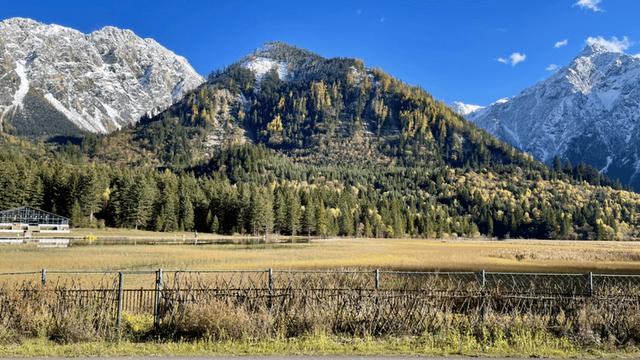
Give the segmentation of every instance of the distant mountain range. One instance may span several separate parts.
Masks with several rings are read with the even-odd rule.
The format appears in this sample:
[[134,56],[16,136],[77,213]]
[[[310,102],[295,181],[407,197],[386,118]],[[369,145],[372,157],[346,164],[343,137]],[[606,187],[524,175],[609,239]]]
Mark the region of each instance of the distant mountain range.
[[[469,122],[421,88],[408,85],[381,70],[366,67],[362,60],[347,58],[327,58],[287,44],[276,42],[268,44],[225,68],[211,74],[205,82],[187,91],[165,110],[147,107],[138,121],[133,117],[122,123],[109,122],[70,141],[35,142],[0,133],[0,207],[10,207],[26,203],[71,217],[76,225],[103,219],[106,225],[172,231],[176,229],[236,233],[280,232],[288,235],[300,230],[317,235],[424,237],[489,235],[499,237],[585,239],[630,239],[640,235],[640,219],[634,214],[640,203],[640,195],[623,191],[593,168],[583,166],[552,169]],[[11,111],[23,111],[32,88],[30,78],[28,91],[16,80],[7,103]],[[40,115],[28,112],[33,123],[51,125],[50,111]],[[28,130],[26,124],[11,118],[9,131]],[[9,75],[24,79],[22,67],[16,66]],[[67,104],[88,99],[73,92]],[[102,88],[89,83],[86,90],[100,92]],[[91,97],[95,104],[111,97]],[[606,211],[605,206],[621,210],[616,212]],[[137,103],[128,99],[123,106]],[[25,62],[25,75],[31,67]]]
[[13,18],[0,22],[0,130],[20,135],[35,136],[69,135],[81,132],[106,133],[136,121],[145,114],[153,115],[166,108],[205,80],[193,70],[185,58],[176,55],[151,39],[142,39],[129,30],[124,30],[109,26],[88,34],[57,25],[47,25],[25,18]]
[[498,102],[483,108],[461,104],[455,106],[458,112],[501,139],[547,163],[551,164],[556,157],[563,161],[567,160],[574,164],[583,162],[593,166],[609,176],[618,179],[636,189],[640,188],[640,58],[619,52],[597,43],[591,43],[568,65],[560,69],[547,79],[536,84],[510,99]]
[[[276,86],[280,82],[289,83],[288,87],[317,86],[312,91],[336,96],[336,89],[323,88],[316,82],[323,81],[325,87],[337,78],[360,86],[364,91],[377,90],[376,72],[351,59],[326,59],[307,51],[275,42],[241,60],[227,71],[214,74],[207,85],[197,87],[205,81],[184,59],[150,39],[142,39],[130,31],[109,27],[87,34],[57,25],[47,25],[25,18],[13,18],[0,22],[0,130],[7,133],[32,137],[73,136],[83,133],[109,133],[158,114],[183,117],[189,112],[192,121],[218,125],[210,128],[198,146],[202,154],[209,153],[221,144],[263,141],[286,148],[298,148],[301,152],[310,145],[325,142],[325,146],[337,146],[354,134],[357,140],[371,148],[379,147],[381,139],[394,140],[385,145],[398,150],[406,145],[402,133],[402,104],[387,103],[379,91],[358,103],[353,103],[353,94],[343,94],[340,100],[345,108],[332,108],[310,120],[303,113],[282,114],[276,122],[274,109],[264,110],[261,88]],[[637,141],[640,117],[640,59],[594,43],[587,46],[578,57],[550,77],[510,99],[501,99],[486,107],[455,102],[450,106],[453,110],[499,138],[549,164],[557,157],[575,164],[583,162],[638,189],[640,185],[640,145]],[[237,89],[218,83],[237,76],[252,89]],[[212,104],[194,114],[184,106],[198,108],[203,96],[210,96]],[[297,126],[284,116],[305,118]],[[175,103],[180,112],[161,113]],[[279,134],[274,133],[281,125],[284,130]],[[249,125],[246,117],[255,117]],[[285,103],[289,100],[280,93]],[[340,141],[327,141],[329,137]]]

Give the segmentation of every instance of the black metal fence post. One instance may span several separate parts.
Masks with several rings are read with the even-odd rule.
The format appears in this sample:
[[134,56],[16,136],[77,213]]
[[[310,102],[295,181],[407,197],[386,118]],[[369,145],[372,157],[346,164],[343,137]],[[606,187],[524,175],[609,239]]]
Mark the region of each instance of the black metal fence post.
[[155,289],[154,308],[154,325],[157,326],[160,324],[161,314],[161,304],[163,285],[163,269],[161,268],[156,271]]
[[123,306],[123,294],[124,280],[124,276],[123,272],[119,272],[118,275],[118,285],[117,304],[117,308],[116,327],[119,332],[121,330],[121,326]]
[[271,309],[273,305],[274,286],[273,277],[273,269],[269,267],[268,272],[268,305],[269,309]]

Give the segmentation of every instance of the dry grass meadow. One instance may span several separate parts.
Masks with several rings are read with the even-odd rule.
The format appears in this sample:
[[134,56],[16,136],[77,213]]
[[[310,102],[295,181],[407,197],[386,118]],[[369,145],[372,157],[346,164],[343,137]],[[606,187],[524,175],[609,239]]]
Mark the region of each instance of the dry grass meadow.
[[[478,271],[484,269],[489,271],[568,272],[640,273],[640,243],[626,242],[600,242],[521,240],[500,241],[475,239],[442,240],[406,239],[339,239],[315,239],[308,243],[176,245],[81,245],[64,248],[45,249],[28,246],[0,245],[0,272],[19,271],[32,271],[40,269],[112,270],[188,269],[209,270],[232,269],[321,269],[352,268],[410,270],[463,271]],[[96,234],[98,238],[110,236],[124,236],[129,239],[160,236],[164,239],[181,239],[193,237],[192,233],[160,234],[129,230],[108,230]],[[73,231],[73,236],[86,236],[91,230]],[[199,239],[215,238],[210,235],[200,234]]]
[[[122,328],[114,326],[115,303],[105,307],[103,295],[91,298],[81,289],[94,287],[114,293],[119,281],[117,274],[57,274],[52,270],[169,270],[192,269],[210,270],[319,269],[394,269],[401,270],[563,272],[640,273],[640,243],[622,242],[580,242],[525,240],[494,241],[481,239],[436,240],[402,239],[323,239],[294,243],[260,243],[255,239],[219,237],[218,244],[135,244],[127,240],[157,238],[169,241],[194,234],[157,234],[144,232],[104,230],[95,237],[126,237],[126,244],[82,243],[68,248],[38,248],[33,245],[0,245],[0,272],[36,271],[42,268],[48,269],[46,286],[39,285],[40,274],[0,276],[0,289],[6,286],[0,309],[0,356],[71,355],[98,355],[112,352],[123,355],[160,353],[196,355],[224,353],[307,354],[407,354],[512,355],[543,357],[577,357],[587,354],[600,357],[607,352],[617,355],[637,355],[640,341],[638,304],[636,299],[591,297],[574,303],[564,312],[565,301],[522,296],[506,297],[484,292],[482,296],[459,297],[425,296],[422,292],[364,293],[360,289],[344,290],[337,297],[331,292],[314,292],[306,287],[273,307],[271,296],[245,296],[251,292],[216,298],[199,297],[202,289],[215,289],[220,280],[234,280],[236,275],[167,273],[163,279],[168,289],[176,290],[177,297],[165,296],[166,303],[159,326],[154,326],[151,307],[132,311],[125,299]],[[124,287],[129,290],[154,288],[154,273],[136,274],[129,272],[124,275]],[[264,272],[253,278],[256,286],[267,286]],[[360,349],[352,344],[363,341],[374,342],[375,347]],[[31,291],[29,298],[12,288],[14,284]],[[354,276],[354,283],[370,281],[369,274]],[[121,348],[108,351],[110,344],[123,344]],[[170,350],[153,347],[167,344]],[[127,295],[136,302],[143,299]],[[82,238],[82,230],[73,233]]]

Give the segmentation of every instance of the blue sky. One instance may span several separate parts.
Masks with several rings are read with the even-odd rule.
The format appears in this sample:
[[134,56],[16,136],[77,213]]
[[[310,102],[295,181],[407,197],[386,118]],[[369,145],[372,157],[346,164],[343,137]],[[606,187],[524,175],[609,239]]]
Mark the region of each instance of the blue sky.
[[87,33],[107,25],[131,29],[142,37],[151,37],[175,52],[186,57],[198,72],[205,75],[246,55],[266,41],[281,40],[326,56],[356,57],[364,60],[367,65],[379,67],[409,83],[421,86],[438,98],[448,102],[457,100],[478,104],[487,104],[503,97],[511,96],[549,75],[549,64],[565,65],[581,51],[588,37],[628,39],[624,47],[628,53],[640,53],[640,27],[638,23],[640,0],[439,0],[351,1],[343,0],[303,1],[299,0],[265,1],[157,0],[126,1],[86,0],[6,0],[0,5],[0,18],[19,16],[75,28]]

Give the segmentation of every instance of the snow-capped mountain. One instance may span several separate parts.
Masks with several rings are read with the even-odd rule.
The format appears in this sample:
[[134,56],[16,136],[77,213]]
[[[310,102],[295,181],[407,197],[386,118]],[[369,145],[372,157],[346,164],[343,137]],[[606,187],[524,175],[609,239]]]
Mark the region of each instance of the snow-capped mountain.
[[459,101],[455,101],[449,105],[451,109],[455,111],[458,115],[464,116],[468,115],[484,108],[484,106],[471,104],[467,104]]
[[467,118],[500,138],[548,163],[556,156],[576,164],[582,162],[592,165],[602,172],[640,189],[640,125],[640,58],[620,52],[593,41],[567,66],[560,69],[552,76],[523,91],[507,101],[501,101],[468,114]]
[[68,134],[80,129],[96,133],[106,133],[138,120],[143,114],[154,114],[166,108],[204,81],[183,57],[178,56],[151,39],[142,39],[130,31],[108,26],[89,34],[61,26],[44,24],[26,18],[11,18],[0,23],[0,130],[29,135],[45,135]]

